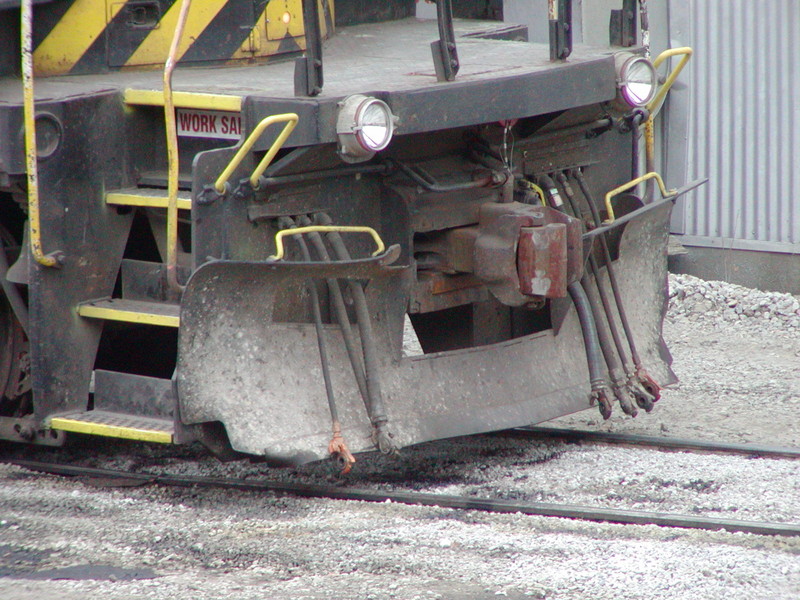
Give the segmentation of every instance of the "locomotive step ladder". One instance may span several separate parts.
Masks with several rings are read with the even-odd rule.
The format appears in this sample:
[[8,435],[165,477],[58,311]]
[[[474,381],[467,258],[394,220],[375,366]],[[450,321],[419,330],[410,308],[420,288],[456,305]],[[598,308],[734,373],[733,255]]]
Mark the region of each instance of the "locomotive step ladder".
[[[110,192],[106,194],[106,203],[110,205],[165,209],[168,207],[168,197],[165,190],[157,188],[151,188],[141,187],[139,188],[131,188]],[[191,195],[188,191],[179,190],[177,200],[177,208],[183,210],[191,210]]]
[[119,321],[145,325],[152,325],[178,328],[180,324],[179,311],[180,307],[178,303],[152,302],[137,300],[110,298],[88,301],[78,306],[78,314],[83,317]]
[[[125,405],[118,397],[128,392],[132,397],[149,385],[158,390],[162,407],[174,405],[174,393],[170,380],[151,378],[128,373],[95,371],[95,409],[54,416],[50,421],[50,428],[80,433],[155,442],[170,443],[175,441],[173,416],[152,416],[136,416],[117,410],[104,410],[102,398],[108,397],[110,406]],[[169,170],[164,190],[164,179],[152,177],[139,181],[146,186],[112,191],[106,194],[106,204],[113,206],[126,206],[165,210],[167,223],[166,242],[166,265],[152,264],[153,269],[166,268],[168,282],[165,297],[181,298],[181,286],[174,280],[169,280],[171,269],[174,277],[178,267],[177,210],[191,210],[191,194],[182,189],[177,166],[177,147],[174,138],[168,145]],[[101,298],[81,303],[77,308],[78,314],[84,318],[126,322],[139,326],[180,328],[180,302],[154,301],[137,297],[126,297],[123,284],[123,298]],[[239,150],[215,183],[218,189],[223,187],[266,128],[279,123],[285,124],[283,129],[253,173],[250,179],[257,180],[287,139],[297,122],[298,116],[293,113],[265,117],[242,143]],[[242,99],[238,97],[176,92],[171,92],[171,101],[175,108],[240,112]],[[160,90],[126,90],[124,100],[128,106],[165,106],[165,93]],[[137,261],[123,260],[123,276],[126,265]],[[166,118],[174,122],[174,113],[169,113]],[[170,193],[176,201],[170,206]]]
[[68,432],[142,441],[171,444],[174,439],[174,424],[172,419],[149,417],[137,415],[130,415],[101,410],[90,410],[67,413],[52,417],[49,424],[51,428]]

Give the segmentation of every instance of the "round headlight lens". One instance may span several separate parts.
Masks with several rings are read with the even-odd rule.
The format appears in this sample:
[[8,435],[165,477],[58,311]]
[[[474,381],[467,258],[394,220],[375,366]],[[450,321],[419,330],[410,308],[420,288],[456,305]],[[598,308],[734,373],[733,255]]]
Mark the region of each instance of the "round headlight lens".
[[625,60],[618,69],[618,85],[622,99],[631,107],[643,107],[654,97],[657,85],[657,76],[654,68],[650,62],[644,58],[631,56]]
[[357,162],[368,160],[377,152],[386,148],[392,139],[395,126],[395,118],[387,104],[379,99],[358,95],[346,98],[342,103],[337,121],[337,132],[339,139],[339,153],[344,160],[350,162]]
[[356,137],[365,149],[374,152],[382,150],[388,146],[393,134],[393,125],[391,113],[387,105],[382,101],[375,99],[365,101],[360,107],[356,116]]

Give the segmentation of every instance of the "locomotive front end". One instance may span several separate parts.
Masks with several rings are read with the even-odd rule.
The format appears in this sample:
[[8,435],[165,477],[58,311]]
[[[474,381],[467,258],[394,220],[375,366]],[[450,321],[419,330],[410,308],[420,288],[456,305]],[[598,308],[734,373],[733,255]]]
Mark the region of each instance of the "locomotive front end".
[[[149,420],[173,442],[199,440],[221,455],[256,454],[276,464],[295,464],[336,454],[350,467],[354,453],[375,449],[388,453],[419,442],[537,423],[596,405],[606,419],[616,407],[630,415],[651,410],[663,387],[675,381],[660,330],[666,303],[666,253],[671,206],[682,190],[669,189],[652,167],[652,121],[666,92],[650,62],[637,47],[591,48],[572,44],[571,2],[552,3],[550,44],[527,43],[525,29],[485,20],[455,19],[450,1],[439,0],[436,20],[406,18],[414,3],[389,1],[365,8],[357,2],[296,3],[304,25],[295,60],[226,68],[166,69],[162,85],[157,73],[116,71],[120,89],[91,94],[99,115],[115,114],[123,125],[112,136],[126,152],[64,198],[62,173],[74,155],[42,161],[42,246],[62,251],[61,269],[25,260],[27,299],[37,320],[29,326],[33,410],[17,416],[39,429],[135,437],[129,417]],[[100,142],[101,131],[84,132],[82,150]],[[84,240],[89,229],[107,241],[93,246]],[[639,138],[645,130],[645,161],[639,161]]]

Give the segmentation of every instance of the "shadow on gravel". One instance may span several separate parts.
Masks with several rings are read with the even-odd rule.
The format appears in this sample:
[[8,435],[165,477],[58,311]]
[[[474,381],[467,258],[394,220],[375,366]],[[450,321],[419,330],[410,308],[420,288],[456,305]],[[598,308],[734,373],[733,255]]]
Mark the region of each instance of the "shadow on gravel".
[[0,571],[0,576],[11,577],[18,579],[37,580],[72,580],[127,581],[153,579],[157,577],[154,571],[148,568],[134,569],[129,569],[105,565],[79,565],[69,567],[29,572],[8,572]]

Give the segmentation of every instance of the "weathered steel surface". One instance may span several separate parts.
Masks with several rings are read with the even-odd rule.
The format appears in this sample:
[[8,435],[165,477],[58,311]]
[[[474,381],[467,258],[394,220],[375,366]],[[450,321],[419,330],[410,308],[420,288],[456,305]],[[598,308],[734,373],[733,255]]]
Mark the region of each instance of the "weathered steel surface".
[[[407,269],[391,270],[374,264],[359,271],[343,264],[337,274],[325,266],[217,261],[203,266],[190,280],[184,296],[177,376],[180,410],[184,423],[222,421],[235,450],[298,462],[326,457],[330,431],[330,420],[312,323],[276,321],[276,310],[293,289],[302,290],[308,277],[350,277],[370,280],[366,289],[375,327],[384,396],[391,430],[400,446],[441,438],[534,423],[588,407],[588,376],[579,325],[574,310],[569,309],[557,336],[551,330],[500,343],[408,358],[401,355],[400,339],[409,275]],[[617,269],[624,293],[630,299],[630,317],[645,366],[663,385],[674,382],[669,355],[661,339],[661,322],[666,300],[666,257],[667,223],[672,203],[666,203],[624,226]],[[331,373],[344,434],[352,451],[371,450],[370,427],[337,327],[328,325]],[[301,293],[293,302],[305,302]]]
[[520,285],[520,290],[523,294],[547,297],[565,297],[567,292],[567,253],[566,224],[554,223],[541,227],[523,227],[520,231],[517,267]]
[[59,269],[40,269],[35,261],[28,262],[30,313],[31,366],[35,413],[40,418],[59,411],[87,408],[90,378],[102,327],[101,322],[77,317],[75,306],[90,299],[111,296],[130,227],[132,215],[122,215],[105,205],[104,189],[130,186],[130,173],[122,149],[125,130],[118,125],[125,121],[116,94],[107,93],[79,98],[50,106],[42,106],[57,116],[64,127],[62,143],[57,153],[39,165],[41,200],[41,228],[44,247],[58,249],[64,253],[64,263]]

